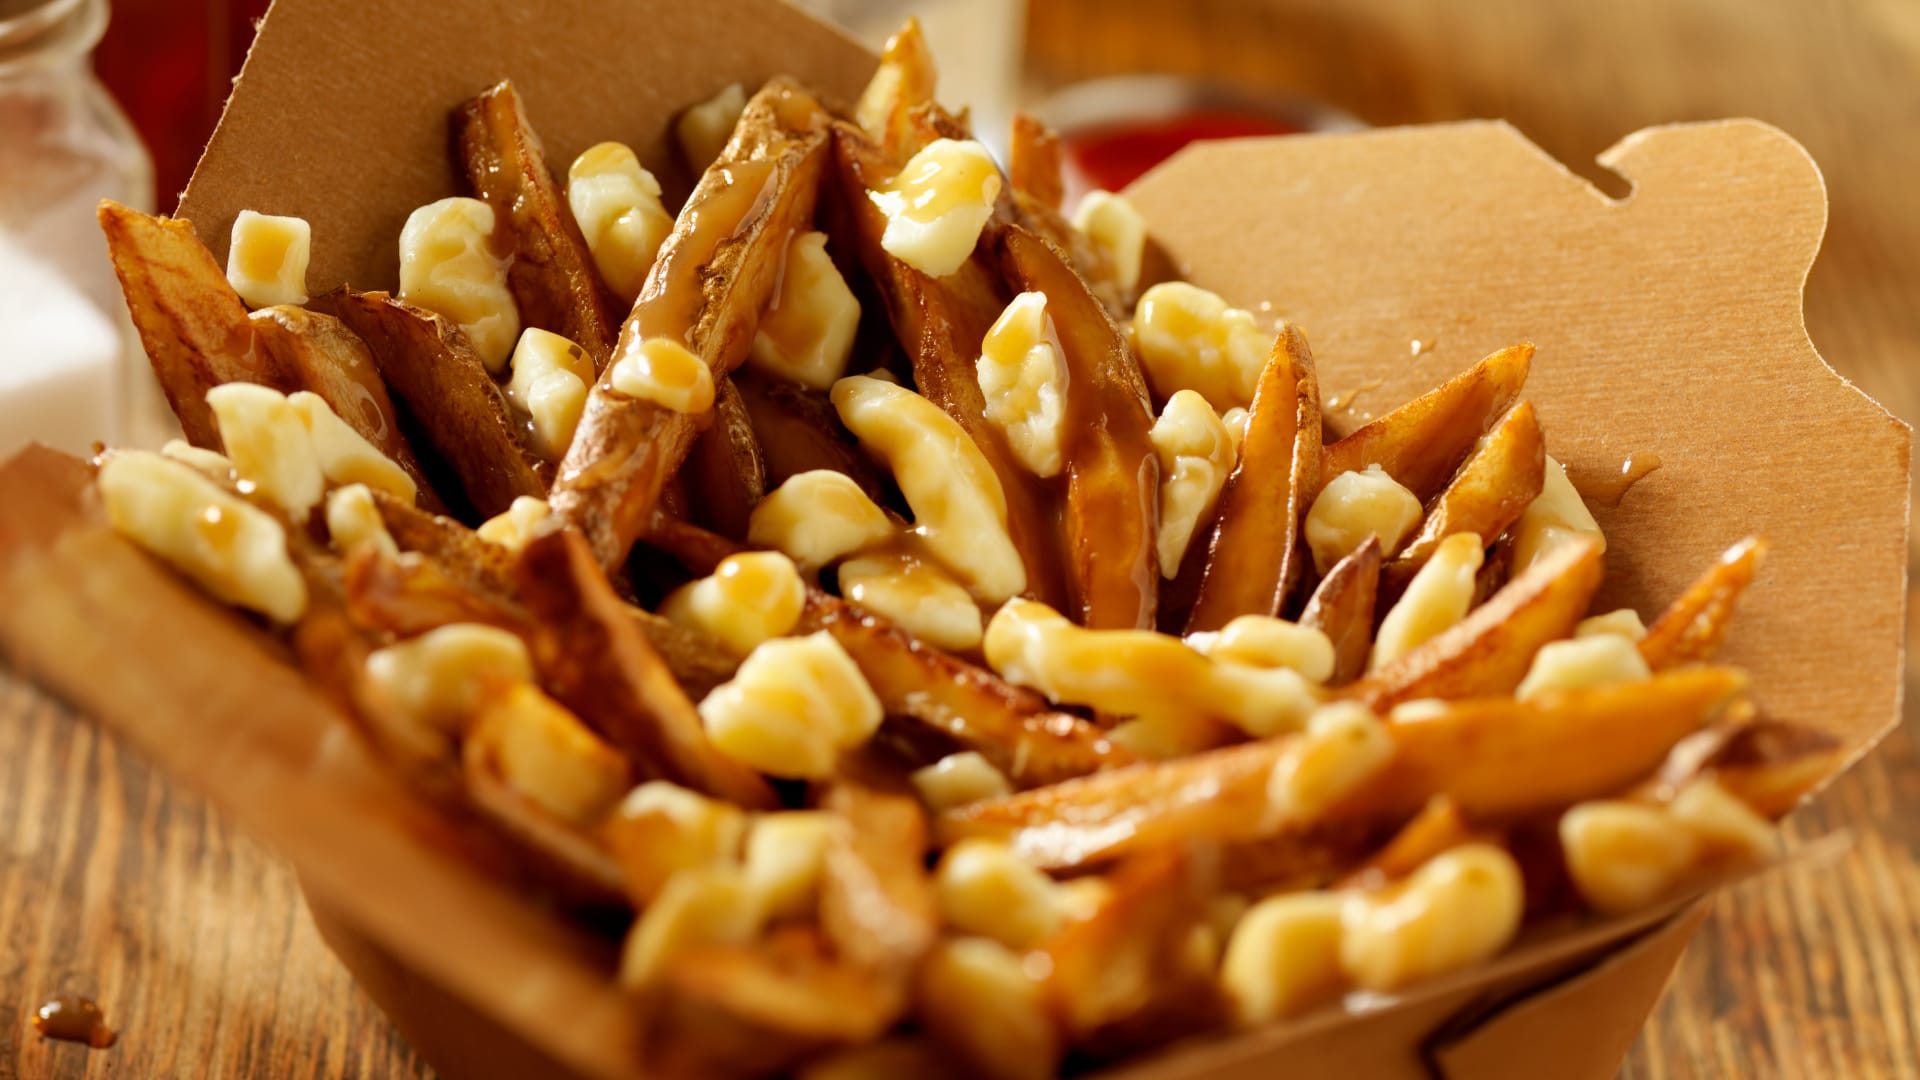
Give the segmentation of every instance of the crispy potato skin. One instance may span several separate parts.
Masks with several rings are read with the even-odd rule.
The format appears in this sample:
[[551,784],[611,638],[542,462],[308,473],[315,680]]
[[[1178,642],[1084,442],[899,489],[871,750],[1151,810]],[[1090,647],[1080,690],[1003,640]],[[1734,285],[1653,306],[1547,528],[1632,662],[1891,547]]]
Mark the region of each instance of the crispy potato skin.
[[1371,648],[1381,566],[1381,553],[1378,538],[1371,535],[1366,542],[1335,565],[1317,587],[1300,615],[1299,624],[1326,633],[1335,646],[1335,669],[1327,683],[1331,686],[1344,686],[1364,674]]
[[721,377],[715,384],[716,394],[712,424],[697,437],[685,467],[694,516],[722,535],[744,540],[751,511],[765,493],[767,480],[764,454],[744,400],[731,377]]
[[262,346],[245,307],[189,222],[146,215],[107,199],[98,208],[98,218],[131,315],[162,389],[189,442],[198,447],[218,450],[222,446],[216,422],[204,396],[208,390],[228,382],[252,382],[286,391],[300,388],[274,355]]
[[817,469],[838,471],[854,479],[869,496],[880,502],[883,490],[880,473],[840,423],[826,394],[744,368],[731,379],[739,393],[764,455],[766,490],[772,490],[796,474]]
[[475,193],[492,206],[499,220],[510,226],[515,253],[507,275],[524,325],[555,332],[581,346],[593,360],[596,373],[606,366],[615,342],[616,306],[598,280],[584,239],[547,164],[541,142],[530,123],[518,94],[510,82],[503,81],[457,109],[453,116],[456,148]]
[[1124,336],[1058,249],[1017,225],[1004,229],[999,240],[1001,262],[1018,290],[1044,292],[1067,368],[1066,530],[1072,592],[1082,625],[1095,629],[1151,628],[1154,624],[1159,578],[1155,547],[1158,524],[1159,460],[1149,437],[1153,419],[1144,380]]
[[929,841],[926,817],[917,799],[856,761],[845,764],[822,798],[821,807],[844,818],[847,827],[836,830],[826,847],[819,885],[820,926],[838,954],[857,968],[873,972],[885,985],[896,988],[904,1004],[915,969],[940,932],[935,892],[925,864]]
[[1044,123],[1025,111],[1016,111],[1012,121],[1009,157],[1009,179],[1013,189],[1024,194],[1037,205],[1055,210],[1061,207],[1064,196],[1061,150],[1058,135]]
[[1256,388],[1240,458],[1221,496],[1205,569],[1186,632],[1217,630],[1244,613],[1278,616],[1302,575],[1303,551],[1299,536],[1302,523],[1320,489],[1322,452],[1318,384],[1308,343],[1298,328],[1289,323],[1282,328]]
[[1500,418],[1463,463],[1446,488],[1433,501],[1420,528],[1384,570],[1386,593],[1397,597],[1448,535],[1471,532],[1488,544],[1505,532],[1543,488],[1545,461],[1544,437],[1531,402],[1521,401]]
[[1327,447],[1323,459],[1323,479],[1377,464],[1425,503],[1438,495],[1492,421],[1512,406],[1527,376],[1534,347],[1527,343],[1500,350],[1439,387],[1369,423]]
[[457,477],[474,514],[481,520],[505,511],[519,496],[546,497],[553,467],[526,445],[504,394],[454,323],[382,292],[360,293],[340,289],[324,299],[327,306],[362,339],[390,390],[402,401],[429,439],[433,449]]
[[1770,545],[1763,537],[1749,537],[1734,545],[1659,616],[1637,646],[1650,667],[1657,671],[1685,663],[1712,660],[1725,640],[1738,599],[1752,581]]
[[1540,560],[1454,626],[1347,687],[1342,694],[1380,713],[1399,703],[1420,698],[1461,698],[1510,693],[1519,685],[1540,646],[1568,635],[1585,614],[1603,575],[1600,544],[1583,537]]
[[[656,336],[684,342],[720,377],[738,367],[748,352],[759,317],[779,277],[788,236],[811,220],[827,151],[826,112],[790,80],[775,79],[752,98],[727,149],[702,178],[660,252],[616,346],[616,356]],[[710,416],[685,415],[612,390],[609,367],[591,392],[576,435],[563,462],[550,500],[556,518],[586,535],[603,566],[617,567],[651,522],[669,478],[678,471]]]

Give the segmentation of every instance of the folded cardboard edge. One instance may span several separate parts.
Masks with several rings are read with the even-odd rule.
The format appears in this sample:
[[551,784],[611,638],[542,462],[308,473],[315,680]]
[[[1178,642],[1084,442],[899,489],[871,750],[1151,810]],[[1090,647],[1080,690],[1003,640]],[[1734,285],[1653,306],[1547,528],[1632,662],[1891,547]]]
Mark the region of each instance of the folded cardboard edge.
[[[610,952],[451,850],[437,812],[389,777],[361,750],[335,706],[288,665],[258,628],[207,598],[103,525],[89,498],[87,467],[76,459],[36,446],[0,465],[0,486],[13,496],[0,506],[0,584],[12,601],[0,612],[0,649],[27,674],[110,728],[215,801],[291,862],[332,918],[481,1014],[494,1015],[531,1046],[589,1077],[635,1077],[636,1015],[610,979]],[[1328,1028],[1408,1009],[1458,992],[1555,970],[1572,958],[1638,935],[1696,899],[1691,895],[1627,917],[1588,924],[1533,941],[1484,966],[1348,1012],[1334,1008],[1286,1025],[1217,1037],[1142,1063],[1124,1075],[1175,1076],[1188,1054],[1246,1056],[1276,1052]]]

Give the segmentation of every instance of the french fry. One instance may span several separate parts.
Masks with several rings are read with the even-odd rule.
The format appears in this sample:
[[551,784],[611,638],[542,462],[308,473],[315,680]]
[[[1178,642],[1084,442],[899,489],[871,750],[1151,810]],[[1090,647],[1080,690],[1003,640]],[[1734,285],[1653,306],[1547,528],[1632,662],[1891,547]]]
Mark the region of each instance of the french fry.
[[1659,616],[1638,644],[1642,656],[1656,672],[1682,663],[1708,661],[1716,655],[1727,634],[1737,601],[1752,580],[1770,545],[1763,537],[1749,537],[1734,545]]
[[1491,423],[1514,403],[1527,375],[1534,347],[1528,343],[1500,350],[1439,387],[1369,423],[1327,447],[1323,459],[1323,479],[1377,464],[1424,503],[1436,497]]
[[584,532],[602,566],[616,567],[651,523],[664,487],[689,453],[701,425],[700,418],[613,391],[610,380],[620,355],[658,337],[685,343],[718,377],[738,367],[748,352],[760,314],[778,280],[789,235],[811,220],[827,150],[826,113],[812,97],[788,80],[775,79],[750,100],[734,136],[720,158],[702,178],[657,257],[646,288],[621,331],[615,359],[593,389],[550,499],[556,519]]
[[836,124],[833,137],[845,207],[865,269],[882,293],[896,337],[910,360],[916,389],[960,424],[987,459],[1001,485],[1007,505],[1008,531],[1025,567],[1029,591],[1051,605],[1065,604],[1059,532],[1050,498],[1044,486],[1016,460],[998,428],[987,420],[975,366],[982,340],[1013,296],[978,251],[952,275],[935,280],[888,254],[881,246],[886,216],[864,196],[893,175],[894,169],[877,145],[851,125]]
[[1343,694],[1380,713],[1401,702],[1422,698],[1462,698],[1511,693],[1520,683],[1540,646],[1571,634],[1574,625],[1584,616],[1601,579],[1602,561],[1599,543],[1580,537],[1545,556],[1457,624],[1345,688]]
[[1452,798],[1442,795],[1433,798],[1384,845],[1345,878],[1340,886],[1369,888],[1406,877],[1436,855],[1478,838]]
[[1310,351],[1304,335],[1291,324],[1283,325],[1255,392],[1239,460],[1221,496],[1204,573],[1186,628],[1187,632],[1218,630],[1239,615],[1251,614],[1277,616],[1302,576],[1303,551],[1299,542],[1301,523],[1319,491],[1321,472],[1320,396]]
[[693,511],[697,518],[722,535],[738,539],[746,536],[749,515],[766,490],[766,462],[751,418],[740,393],[729,376],[717,380],[712,424],[697,437],[687,461],[686,470]]
[[1542,489],[1545,464],[1544,438],[1531,403],[1523,401],[1506,411],[1470,454],[1444,490],[1434,499],[1420,528],[1384,570],[1382,583],[1389,596],[1397,596],[1448,535],[1471,532],[1489,543],[1506,531]]
[[614,345],[616,318],[611,300],[598,280],[586,243],[545,160],[541,141],[530,125],[517,91],[505,80],[460,107],[453,115],[457,150],[475,193],[492,206],[499,220],[509,225],[515,248],[507,277],[524,325],[551,331],[579,345],[593,360],[596,373],[606,366]]
[[341,289],[316,302],[327,307],[365,342],[385,381],[426,433],[434,451],[457,477],[472,511],[482,519],[502,512],[519,496],[545,497],[552,479],[553,467],[525,444],[504,394],[454,323],[384,293],[360,293]]
[[559,898],[572,905],[591,908],[619,909],[627,906],[620,869],[608,851],[585,834],[542,812],[523,796],[506,787],[485,765],[467,769],[467,795],[470,807],[511,843],[523,866],[559,894]]
[[1096,297],[1054,246],[1015,226],[1002,233],[1001,259],[1020,290],[1044,292],[1067,370],[1066,533],[1073,598],[1082,624],[1093,629],[1148,628],[1153,626],[1159,578],[1155,547],[1158,518],[1159,459],[1148,435],[1154,421],[1144,380],[1127,342]]
[[412,551],[395,558],[364,547],[347,558],[344,577],[346,605],[356,625],[406,638],[456,623],[479,623],[499,627],[525,637],[531,633],[524,612],[499,593],[488,592],[450,576],[439,562]]
[[748,369],[741,369],[732,380],[747,411],[764,456],[766,490],[772,490],[797,473],[827,468],[850,476],[877,502],[884,488],[879,471],[842,426],[827,395]]
[[918,129],[911,119],[914,109],[933,103],[937,76],[931,51],[916,18],[910,16],[899,31],[886,40],[880,63],[855,108],[854,119],[889,160],[904,163],[919,147]]
[[523,550],[516,566],[516,583],[534,623],[533,653],[543,687],[589,726],[635,760],[645,773],[755,809],[774,809],[779,803],[771,787],[757,774],[721,754],[712,745],[691,700],[641,632],[595,562],[582,536],[561,529],[536,538]]
[[1843,751],[1837,740],[1823,732],[1758,716],[1726,722],[1683,741],[1672,750],[1657,777],[1641,786],[1641,794],[1662,799],[1696,776],[1711,775],[1722,787],[1762,815],[1772,819],[1782,818],[1834,774]]
[[1370,536],[1368,540],[1334,566],[1320,582],[1301,613],[1299,624],[1326,633],[1335,647],[1335,667],[1326,685],[1343,686],[1364,674],[1372,644],[1381,562],[1379,538]]
[[1012,188],[1040,206],[1056,210],[1061,207],[1064,195],[1059,137],[1054,131],[1029,113],[1016,110],[1012,122],[1009,156],[1009,178]]
[[879,984],[905,999],[914,970],[940,931],[934,888],[926,869],[929,828],[918,800],[904,791],[885,790],[867,776],[861,763],[852,763],[830,785],[821,801],[822,808],[843,818],[846,826],[834,831],[826,847],[819,883],[819,921],[826,938],[853,967],[875,974]]
[[102,200],[97,213],[132,318],[162,389],[191,444],[217,451],[222,445],[213,415],[205,400],[206,391],[227,382],[253,382],[286,391],[298,388],[273,354],[261,348],[248,312],[189,222],[146,215],[110,200]]

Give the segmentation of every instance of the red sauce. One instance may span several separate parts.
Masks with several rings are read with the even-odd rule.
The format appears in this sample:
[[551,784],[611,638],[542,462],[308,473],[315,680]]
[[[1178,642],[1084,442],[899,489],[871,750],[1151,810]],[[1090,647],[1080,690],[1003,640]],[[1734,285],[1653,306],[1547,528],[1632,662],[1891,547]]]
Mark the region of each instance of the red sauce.
[[1188,144],[1201,140],[1298,133],[1298,128],[1269,117],[1235,112],[1201,110],[1174,117],[1106,124],[1062,134],[1062,143],[1069,163],[1091,186],[1116,192]]

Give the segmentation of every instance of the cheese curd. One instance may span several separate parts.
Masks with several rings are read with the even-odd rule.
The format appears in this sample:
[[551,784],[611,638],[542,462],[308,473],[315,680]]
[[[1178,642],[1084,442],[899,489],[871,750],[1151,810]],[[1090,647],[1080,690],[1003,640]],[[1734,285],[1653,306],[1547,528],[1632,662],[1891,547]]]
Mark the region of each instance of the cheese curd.
[[1370,672],[1401,657],[1460,622],[1470,610],[1476,589],[1476,577],[1485,556],[1481,539],[1472,533],[1456,533],[1445,538],[1411,581],[1401,597],[1381,622],[1369,660]]
[[490,204],[476,198],[452,197],[422,206],[411,213],[400,234],[399,298],[440,315],[458,325],[488,370],[496,375],[502,372],[521,330],[521,319],[506,276],[510,260],[495,252],[496,216]]
[[852,376],[836,382],[831,398],[842,421],[866,450],[887,464],[915,516],[915,532],[930,553],[961,579],[978,599],[996,604],[1020,593],[1027,587],[1025,567],[1010,537],[1004,492],[988,461],[959,424],[926,398],[899,386],[866,376]]
[[613,390],[630,397],[647,401],[675,412],[690,414],[703,414],[713,407],[716,392],[713,377],[706,363],[681,344],[666,338],[644,338],[623,346],[613,364],[609,381]]
[[780,551],[790,557],[803,572],[811,573],[857,552],[883,545],[895,535],[895,525],[851,477],[833,470],[812,470],[792,476],[756,504],[749,517],[747,540],[752,546]]
[[399,550],[380,513],[369,488],[361,484],[353,484],[338,488],[327,495],[325,517],[330,542],[335,551],[344,555],[363,547],[369,547],[386,557],[398,557]]
[[1595,910],[1608,914],[1627,913],[1670,895],[1716,860],[1740,863],[1777,856],[1781,842],[1773,825],[1708,775],[1689,782],[1664,806],[1616,800],[1598,800],[1574,806],[1561,817],[1559,835],[1567,870],[1582,898]]
[[1277,820],[1310,820],[1385,768],[1394,758],[1394,744],[1383,723],[1366,708],[1354,702],[1339,702],[1322,707],[1309,718],[1305,730],[1293,738],[1275,764],[1268,782],[1268,807]]
[[167,440],[161,447],[159,452],[162,456],[186,465],[223,484],[229,483],[235,479],[232,462],[224,455],[215,451],[194,446],[184,440],[176,438]]
[[623,886],[640,905],[652,902],[674,874],[690,868],[738,861],[748,829],[747,815],[738,807],[669,782],[656,780],[642,783],[626,794],[602,828],[602,835],[621,867]]
[[1145,375],[1156,399],[1165,400],[1183,388],[1200,393],[1217,412],[1249,406],[1276,335],[1260,327],[1251,312],[1231,307],[1221,296],[1185,282],[1164,282],[1149,289],[1139,298],[1132,324],[1134,343]]
[[1011,795],[1013,790],[1009,780],[980,753],[968,751],[948,755],[934,763],[914,771],[909,778],[921,799],[931,812],[938,813],[975,802]]
[[1113,272],[1114,283],[1123,294],[1130,295],[1139,284],[1147,231],[1144,217],[1122,196],[1101,190],[1087,192],[1076,207],[1072,222],[1106,258]]
[[688,109],[675,120],[675,134],[686,164],[696,172],[703,171],[718,159],[737,125],[747,102],[746,94],[741,84],[733,83],[722,88],[711,98]]
[[1003,606],[990,621],[983,641],[987,663],[1008,680],[1038,690],[1054,702],[1086,706],[1108,715],[1179,727],[1209,723],[1228,723],[1257,738],[1298,729],[1319,704],[1315,688],[1295,670],[1215,662],[1173,637],[1145,630],[1085,630],[1040,602],[1016,599]]
[[1185,639],[1187,644],[1215,660],[1268,668],[1284,667],[1297,671],[1315,683],[1324,683],[1332,674],[1335,661],[1332,642],[1323,631],[1270,616],[1244,615],[1235,618],[1219,631],[1190,634]]
[[1039,946],[1059,930],[1063,918],[1055,895],[1057,887],[1049,876],[1012,853],[1003,843],[982,839],[965,839],[946,850],[935,872],[935,890],[943,920],[948,927],[960,933],[993,939],[1008,947],[1022,951]]
[[953,652],[967,652],[979,646],[982,636],[981,612],[964,586],[937,565],[899,547],[890,547],[852,558],[839,565],[838,576],[840,591],[846,599],[886,619],[934,647]]
[[1055,1075],[1062,1051],[1061,1039],[1043,983],[1029,972],[1020,954],[989,938],[960,938],[938,941],[928,953],[917,976],[918,1015],[941,1043],[962,1055],[968,1067],[967,1075],[1013,1078],[1035,1078]]
[[798,232],[786,249],[779,286],[760,320],[746,363],[753,368],[815,390],[828,390],[845,373],[860,320],[861,306],[826,250],[827,236],[819,232]]
[[1238,447],[1226,424],[1198,392],[1183,389],[1169,396],[1149,434],[1161,462],[1160,524],[1156,539],[1158,564],[1164,578],[1176,578],[1193,538],[1211,523],[1220,496],[1237,461]]
[[1385,993],[1484,961],[1500,952],[1518,933],[1525,904],[1524,885],[1518,864],[1505,850],[1488,843],[1471,843],[1445,851],[1428,861],[1405,880],[1380,891],[1348,894],[1343,905],[1340,953],[1342,971],[1357,987]]
[[745,656],[763,643],[789,633],[799,621],[806,603],[806,588],[792,560],[777,552],[748,552],[724,558],[713,574],[677,589],[660,604],[659,612],[671,621],[707,632],[735,656]]
[[309,300],[305,280],[310,259],[311,231],[308,221],[296,216],[273,216],[242,209],[236,217],[232,228],[226,273],[229,284],[250,309],[284,304],[303,305]]
[[1056,476],[1064,464],[1064,430],[1068,374],[1057,332],[1047,311],[1044,292],[1025,292],[1014,298],[987,332],[975,372],[985,403],[984,416],[1005,435],[1010,449],[1023,466],[1041,478]]
[[335,485],[360,484],[407,502],[412,502],[417,496],[417,484],[410,475],[337,415],[325,399],[312,392],[298,390],[285,399],[307,429],[313,455],[326,481]]
[[1524,700],[1550,693],[1642,681],[1651,678],[1650,667],[1632,640],[1613,632],[1548,643],[1535,654],[1528,671],[1514,693],[1517,698]]
[[502,784],[552,816],[579,828],[597,823],[614,804],[629,783],[627,761],[566,709],[528,682],[518,682],[501,691],[483,695],[481,707],[461,747],[468,767],[496,777]]
[[1575,638],[1585,638],[1603,634],[1617,635],[1636,642],[1645,637],[1647,628],[1637,612],[1629,608],[1621,608],[1613,611],[1585,618],[1576,625],[1574,633]]
[[240,480],[297,520],[303,520],[323,496],[326,484],[306,421],[281,393],[270,388],[248,383],[228,383],[209,390],[205,399],[213,413],[227,454]]
[[861,746],[876,731],[883,716],[883,708],[852,659],[828,632],[822,631],[803,637],[779,638],[762,643],[745,659],[732,680],[714,689],[698,706],[712,742],[723,753],[768,775],[798,779],[820,779],[830,775],[840,752]]
[[483,541],[517,551],[521,549],[538,534],[541,526],[552,514],[547,500],[531,496],[517,496],[506,510],[482,523],[476,530],[477,537]]
[[1228,940],[1219,976],[1242,1025],[1253,1026],[1290,1016],[1340,995],[1346,984],[1340,960],[1343,899],[1335,893],[1303,892],[1272,896],[1250,907],[1234,928]]
[[617,142],[602,142],[581,153],[569,167],[566,195],[571,213],[579,227],[600,276],[614,294],[629,305],[638,297],[661,245],[672,230],[673,218],[664,207],[661,186],[628,146]]
[[508,631],[482,624],[454,623],[373,651],[365,661],[365,674],[371,687],[404,718],[424,728],[453,735],[467,729],[486,695],[513,684],[531,682],[534,674],[531,658],[522,639]]
[[1511,575],[1517,576],[1565,542],[1588,536],[1601,543],[1603,552],[1605,539],[1591,512],[1567,477],[1564,466],[1549,454],[1546,458],[1542,491],[1529,505],[1512,527]]
[[888,253],[919,272],[938,278],[952,274],[970,257],[993,210],[1003,179],[989,152],[978,141],[941,138],[926,145],[909,160],[894,179],[868,194],[888,219],[881,245]]
[[595,378],[593,363],[581,346],[560,335],[532,327],[523,331],[510,360],[511,375],[503,390],[514,409],[526,418],[534,449],[549,461],[560,461],[571,443]]
[[838,830],[846,826],[843,818],[825,811],[784,811],[759,816],[753,821],[747,840],[745,862],[748,878],[760,895],[770,918],[803,917],[813,909],[826,850]]
[[766,916],[763,900],[744,869],[736,865],[722,864],[689,869],[673,875],[651,904],[647,905],[628,933],[622,952],[618,981],[628,990],[643,990],[655,984],[673,961],[693,949],[705,946],[735,946],[749,944],[760,932]]
[[288,555],[286,531],[273,517],[227,491],[191,467],[149,451],[119,451],[109,455],[99,468],[96,482],[111,528],[187,576],[219,600],[262,614],[277,623],[291,624],[305,612],[308,598],[305,582]]
[[1363,472],[1343,472],[1327,481],[1306,516],[1304,532],[1318,572],[1323,575],[1344,557],[1360,547],[1370,534],[1378,537],[1384,559],[1395,555],[1423,516],[1423,508],[1417,496],[1389,476],[1379,465],[1371,465]]

